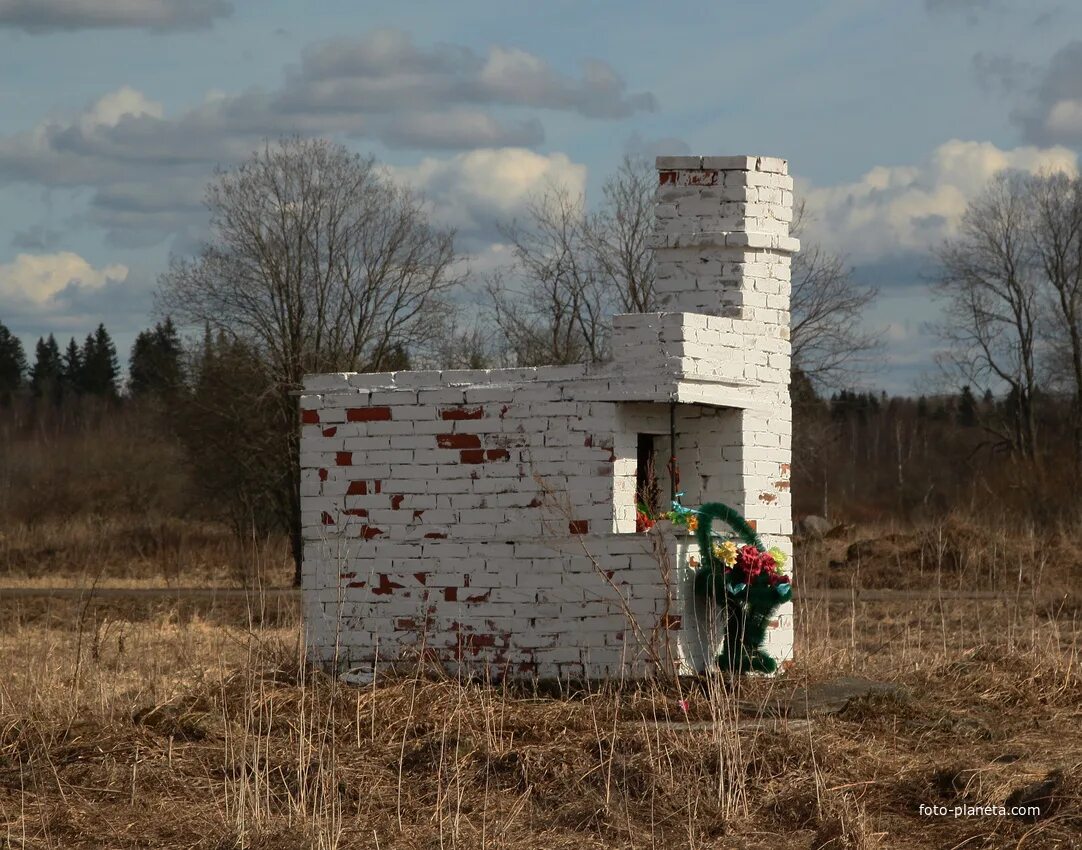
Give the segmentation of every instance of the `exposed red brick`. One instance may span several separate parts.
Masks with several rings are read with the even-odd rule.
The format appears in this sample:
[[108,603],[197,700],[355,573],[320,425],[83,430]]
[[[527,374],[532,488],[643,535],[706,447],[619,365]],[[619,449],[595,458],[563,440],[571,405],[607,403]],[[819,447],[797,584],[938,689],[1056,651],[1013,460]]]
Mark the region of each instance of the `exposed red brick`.
[[369,540],[384,533],[381,529],[367,525],[362,527],[362,536],[364,540]]
[[392,495],[391,500],[391,505],[392,509],[399,509],[401,504],[404,499],[404,495]]
[[661,628],[669,630],[678,630],[682,629],[682,617],[678,615],[666,614],[661,619],[659,623]]
[[395,619],[395,630],[404,631],[409,631],[416,630],[418,626],[416,622],[413,618],[400,617]]
[[473,449],[469,450],[462,450],[460,453],[460,458],[462,463],[470,464],[483,463],[484,461],[484,450],[480,449]]
[[717,185],[720,173],[716,170],[667,170],[659,172],[659,185],[709,186]]
[[457,588],[453,587],[445,587],[444,590],[444,602],[457,602]]
[[488,602],[491,595],[491,589],[482,594],[467,597],[465,601],[468,603],[477,603]]
[[434,532],[430,532],[423,535],[427,539],[447,539],[447,533]]
[[774,502],[777,498],[776,494],[765,492],[759,494],[759,501],[763,502],[768,504]]
[[774,629],[780,628],[781,623],[779,618],[775,618],[768,623],[768,627]]
[[346,587],[353,588],[362,588],[366,586],[367,582],[365,581],[351,581]]
[[510,456],[508,451],[506,449],[499,448],[487,450],[486,455],[488,460],[508,460]]
[[607,580],[611,580],[614,578],[615,572],[614,570],[606,570],[604,573]]
[[499,418],[504,419],[507,413],[510,409],[510,405],[502,405],[500,411]]
[[473,434],[441,434],[437,436],[437,444],[439,448],[460,449],[480,448],[482,444],[479,437]]
[[367,481],[351,481],[346,495],[367,495]]
[[571,520],[569,523],[569,533],[575,535],[589,533],[589,521],[585,520]]
[[374,491],[377,495],[381,493],[381,487],[382,483],[379,479],[374,482]]
[[412,516],[413,521],[420,520],[424,512],[424,509],[417,509],[413,511],[413,518]]
[[302,423],[307,424],[319,424],[320,420],[319,412],[316,410],[303,410],[301,416]]
[[333,437],[336,435],[337,429],[336,425],[331,427],[325,428],[321,431],[324,437]]
[[348,466],[352,464],[352,452],[343,452],[336,452],[336,464],[339,466]]
[[321,516],[322,524],[325,525],[331,525],[335,524],[335,520],[329,513],[324,511]]
[[368,510],[360,508],[355,508],[346,510],[345,513],[349,515],[361,517],[368,517]]
[[326,481],[328,477],[328,470],[322,467],[319,471],[319,477],[321,481]]
[[440,415],[443,420],[476,420],[484,418],[484,411],[483,407],[470,408],[464,407],[451,407],[442,409]]
[[379,574],[379,586],[371,588],[373,595],[387,595],[392,594],[394,590],[403,588],[403,585],[390,581],[388,574]]
[[534,508],[541,507],[543,503],[541,499],[537,497],[535,497],[528,503],[527,507]]
[[753,519],[746,520],[747,524],[753,531],[757,529],[757,521]]
[[465,646],[475,655],[479,654],[481,649],[486,648],[493,648],[496,646],[497,636],[489,633],[483,634],[472,633],[474,634],[466,634],[464,640]]
[[586,435],[584,442],[584,447],[593,447],[593,435]]
[[341,573],[340,575],[340,579],[354,579],[356,576],[356,571]]
[[774,487],[779,490],[786,491],[790,489],[790,482],[786,480],[781,480],[774,482]]
[[780,472],[782,475],[786,475],[790,474],[791,470],[791,465],[788,463],[781,463],[780,466]]
[[391,407],[369,407],[367,408],[352,408],[347,410],[347,421],[352,422],[385,421],[392,419]]
[[415,579],[422,585],[426,584],[428,573],[424,572],[418,572],[413,574]]

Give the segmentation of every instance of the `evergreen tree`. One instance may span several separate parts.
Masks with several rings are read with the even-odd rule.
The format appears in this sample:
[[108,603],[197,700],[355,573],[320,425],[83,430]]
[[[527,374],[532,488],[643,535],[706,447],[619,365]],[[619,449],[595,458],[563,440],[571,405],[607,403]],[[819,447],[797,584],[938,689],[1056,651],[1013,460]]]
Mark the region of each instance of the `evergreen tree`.
[[72,336],[62,358],[63,391],[65,395],[69,397],[81,395],[84,390],[84,365],[82,353],[76,340]]
[[84,390],[89,394],[110,398],[116,397],[118,393],[117,381],[119,374],[119,365],[115,345],[103,324],[99,324],[95,333],[87,336],[82,351]]
[[8,403],[11,399],[22,387],[27,365],[23,348],[20,340],[11,333],[7,327],[0,323],[0,403]]
[[46,398],[58,403],[60,399],[63,366],[58,345],[53,334],[50,334],[47,340],[39,337],[35,351],[35,362],[31,370],[31,386],[34,396],[38,398]]
[[166,397],[175,394],[182,384],[181,347],[179,337],[171,319],[167,318],[164,323],[157,323],[154,328],[143,331],[137,337],[132,349],[129,371],[129,391],[134,396],[156,395]]
[[918,400],[917,405],[916,414],[918,418],[926,418],[928,415],[928,405],[927,398],[923,395],[921,395]]
[[963,387],[958,403],[957,416],[957,424],[962,427],[974,427],[977,423],[977,407],[976,400],[969,386],[968,385]]
[[820,401],[817,391],[813,383],[806,373],[797,367],[794,367],[791,372],[791,396],[793,405],[806,404],[814,404]]

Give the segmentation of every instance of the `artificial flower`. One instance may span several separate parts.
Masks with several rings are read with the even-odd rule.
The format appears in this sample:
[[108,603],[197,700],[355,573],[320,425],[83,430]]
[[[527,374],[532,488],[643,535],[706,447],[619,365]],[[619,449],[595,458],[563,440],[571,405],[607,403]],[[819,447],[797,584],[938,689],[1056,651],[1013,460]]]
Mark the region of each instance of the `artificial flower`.
[[737,557],[737,546],[732,540],[721,543],[714,544],[712,551],[715,558],[722,562],[725,566],[730,567],[735,565]]
[[773,558],[779,570],[784,568],[788,560],[788,556],[778,547],[774,547],[767,551]]
[[736,567],[741,570],[749,583],[761,573],[776,571],[776,564],[772,555],[768,552],[761,551],[755,546],[745,545],[739,549]]
[[697,531],[698,525],[698,518],[694,515],[690,515],[687,519],[687,528],[693,532]]

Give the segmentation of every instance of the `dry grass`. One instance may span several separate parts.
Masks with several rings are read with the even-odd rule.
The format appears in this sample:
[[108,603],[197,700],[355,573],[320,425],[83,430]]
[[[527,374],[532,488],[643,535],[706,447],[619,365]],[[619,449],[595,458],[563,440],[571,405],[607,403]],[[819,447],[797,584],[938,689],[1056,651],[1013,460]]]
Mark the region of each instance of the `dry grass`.
[[[989,848],[1073,848],[1082,828],[1078,781],[1082,776],[1082,681],[1078,677],[1080,621],[1076,611],[1047,611],[1025,597],[1010,601],[799,603],[800,665],[783,680],[747,680],[739,693],[694,691],[685,717],[675,691],[655,684],[558,696],[418,675],[378,678],[371,687],[353,688],[305,668],[296,613],[242,607],[212,620],[198,613],[117,611],[60,601],[57,617],[23,616],[18,602],[7,602],[0,641],[0,847],[347,847],[390,848],[498,847]],[[903,695],[860,699],[838,715],[800,720],[742,713],[741,706],[766,706],[795,687],[841,674],[874,677],[904,685]],[[1061,777],[1049,815],[1035,822],[996,817],[921,817],[918,805],[1003,804],[1013,791],[1051,775]]]
[[292,580],[294,567],[281,537],[241,541],[221,524],[167,517],[113,515],[49,518],[29,523],[10,523],[0,529],[0,587],[88,587],[95,583],[111,587],[230,587],[287,586]]

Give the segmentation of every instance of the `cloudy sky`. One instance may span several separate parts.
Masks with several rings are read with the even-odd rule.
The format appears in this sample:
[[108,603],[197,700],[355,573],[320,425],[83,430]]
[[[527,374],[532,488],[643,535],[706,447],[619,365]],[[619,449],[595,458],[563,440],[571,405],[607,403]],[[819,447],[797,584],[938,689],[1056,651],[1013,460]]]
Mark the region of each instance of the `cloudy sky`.
[[814,214],[814,238],[847,257],[860,280],[878,286],[882,295],[868,319],[888,343],[886,362],[869,384],[904,393],[921,388],[935,344],[923,328],[937,310],[927,297],[928,250],[952,232],[969,198],[1000,168],[1075,170],[1082,145],[1082,40],[1082,5],[1052,0],[920,0],[892,4],[853,0],[761,0],[757,2],[525,2],[458,0],[454,3],[249,0],[0,0],[0,319],[30,344],[42,333],[81,337],[103,320],[126,352],[136,332],[153,321],[153,289],[170,253],[190,253],[206,231],[202,189],[216,167],[236,163],[266,138],[297,132],[330,136],[389,165],[398,177],[424,190],[440,220],[455,225],[481,264],[499,252],[492,223],[515,214],[527,196],[556,179],[593,195],[624,153],[766,154],[785,157]]

